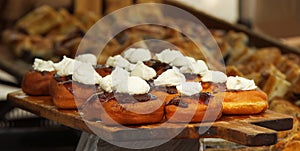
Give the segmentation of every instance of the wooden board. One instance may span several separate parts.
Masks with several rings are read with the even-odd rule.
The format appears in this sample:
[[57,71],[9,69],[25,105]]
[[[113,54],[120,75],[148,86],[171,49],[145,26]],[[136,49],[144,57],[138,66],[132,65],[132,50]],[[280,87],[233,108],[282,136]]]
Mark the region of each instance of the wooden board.
[[[136,129],[126,129],[116,126],[107,126],[101,122],[89,121],[84,121],[76,110],[58,110],[53,104],[49,96],[28,96],[21,91],[19,91],[8,94],[8,101],[13,105],[29,111],[42,117],[50,119],[72,128],[88,132],[93,133],[86,124],[86,122],[90,126],[98,129],[102,136],[105,136],[106,139],[117,141],[147,140],[152,139],[165,139],[173,135],[179,130],[183,129],[175,138],[190,139],[196,139],[202,137],[217,137],[241,144],[250,146],[271,145],[277,143],[277,135],[278,131],[291,129],[293,125],[293,118],[289,116],[269,111],[262,114],[255,115],[233,116],[225,116],[223,115],[221,119],[213,123],[195,123],[186,125],[175,123],[165,123],[163,127],[158,127],[159,124],[132,126]],[[206,127],[210,128],[204,133],[200,135],[199,130]],[[143,130],[144,135],[140,135]]]

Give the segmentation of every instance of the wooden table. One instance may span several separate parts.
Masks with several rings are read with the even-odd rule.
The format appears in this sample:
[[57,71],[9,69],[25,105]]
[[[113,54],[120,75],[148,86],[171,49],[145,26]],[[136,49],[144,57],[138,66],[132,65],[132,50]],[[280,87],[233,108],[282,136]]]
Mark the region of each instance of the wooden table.
[[[93,133],[89,127],[98,129],[102,136],[105,136],[106,139],[118,141],[123,141],[155,139],[164,139],[174,135],[177,130],[182,130],[175,138],[194,139],[208,137],[216,137],[221,138],[244,145],[251,146],[271,145],[277,143],[277,135],[278,131],[288,130],[292,128],[293,124],[293,117],[277,113],[269,110],[264,113],[255,115],[231,116],[227,116],[223,115],[219,120],[212,123],[195,123],[189,124],[169,123],[165,122],[163,127],[159,126],[161,123],[157,124],[133,126],[128,126],[135,129],[124,129],[123,127],[115,126],[108,126],[101,122],[83,120],[77,110],[58,110],[53,104],[49,96],[28,96],[21,91],[19,91],[8,94],[8,101],[13,105],[38,115],[39,116],[55,121],[72,128],[84,131],[89,133]],[[200,135],[198,129],[209,127],[207,131]],[[142,130],[146,135],[140,136]]]

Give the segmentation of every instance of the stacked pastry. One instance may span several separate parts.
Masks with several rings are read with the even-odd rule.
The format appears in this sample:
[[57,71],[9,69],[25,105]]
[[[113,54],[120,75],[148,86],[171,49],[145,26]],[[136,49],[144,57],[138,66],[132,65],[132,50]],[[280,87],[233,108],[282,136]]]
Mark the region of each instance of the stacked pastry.
[[[58,108],[65,109],[75,109],[79,108],[85,118],[90,120],[97,119],[101,119],[103,123],[109,125],[122,124],[127,125],[135,124],[158,123],[165,119],[169,122],[190,122],[213,121],[221,117],[222,113],[227,114],[257,114],[265,111],[268,106],[267,98],[266,94],[258,89],[253,80],[249,80],[241,77],[227,77],[223,72],[217,71],[209,70],[206,64],[203,60],[196,60],[190,56],[185,56],[179,51],[166,49],[158,53],[151,53],[151,50],[140,48],[129,48],[121,55],[112,56],[108,58],[105,65],[96,65],[96,57],[90,54],[80,55],[73,59],[65,57],[63,60],[57,63],[36,59],[33,72],[37,75],[25,76],[22,87],[25,92],[30,95],[44,95],[42,94],[36,94],[37,88],[44,87],[48,88],[53,101]],[[51,66],[51,72],[40,75],[43,70],[46,66]],[[33,87],[25,84],[29,82],[34,83]],[[42,84],[42,82],[47,82],[47,84]],[[28,89],[34,89],[29,92]]]
[[2,37],[3,41],[9,45],[13,51],[12,51],[16,57],[23,59],[23,60],[31,63],[34,57],[36,57],[58,61],[63,55],[72,56],[76,50],[84,34],[98,19],[95,14],[89,13],[81,14],[77,16],[70,14],[67,10],[63,8],[56,10],[51,7],[47,6],[42,6],[37,8],[18,20],[15,25],[12,29],[8,29],[4,31]]
[[221,32],[214,32],[214,35],[220,47],[222,52],[226,59],[227,65],[227,73],[231,75],[237,75],[247,77],[253,79],[258,86],[265,92],[268,94],[270,100],[274,99],[279,97],[295,101],[299,99],[300,89],[299,90],[300,72],[300,68],[299,63],[300,57],[294,54],[282,54],[279,49],[275,48],[262,48],[258,49],[250,47],[248,37],[243,33],[239,33],[231,31],[227,33]]

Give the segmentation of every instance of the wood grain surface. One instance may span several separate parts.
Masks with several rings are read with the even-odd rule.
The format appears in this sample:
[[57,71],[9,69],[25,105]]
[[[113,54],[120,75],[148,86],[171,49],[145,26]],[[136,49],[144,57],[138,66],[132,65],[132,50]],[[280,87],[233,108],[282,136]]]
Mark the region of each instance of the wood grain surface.
[[[180,139],[194,139],[206,137],[216,137],[221,138],[244,145],[251,146],[271,145],[277,143],[277,135],[278,131],[291,129],[293,125],[293,117],[277,113],[269,110],[264,113],[255,115],[231,116],[227,116],[223,115],[219,120],[212,123],[192,123],[188,124],[170,123],[166,122],[148,125],[128,126],[129,127],[115,126],[108,126],[99,121],[87,121],[83,120],[77,110],[58,110],[53,104],[49,96],[28,96],[21,91],[19,91],[8,94],[8,101],[13,105],[33,113],[37,115],[60,123],[69,127],[91,133],[95,133],[110,140],[119,141],[144,140],[155,139],[166,139],[173,136]],[[199,133],[202,129],[208,129],[203,133]]]

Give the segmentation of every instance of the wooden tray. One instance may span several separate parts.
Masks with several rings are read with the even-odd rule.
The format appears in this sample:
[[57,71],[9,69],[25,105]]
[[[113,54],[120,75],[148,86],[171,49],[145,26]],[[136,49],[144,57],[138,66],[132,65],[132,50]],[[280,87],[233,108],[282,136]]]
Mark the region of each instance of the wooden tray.
[[[293,117],[269,111],[262,114],[255,115],[233,116],[224,116],[219,120],[213,123],[206,123],[202,124],[196,123],[186,125],[174,123],[167,123],[162,127],[157,127],[159,124],[132,126],[136,129],[126,129],[116,126],[107,126],[100,122],[90,121],[84,121],[76,110],[58,110],[53,104],[49,96],[27,96],[23,91],[19,91],[8,94],[8,101],[13,105],[21,108],[48,119],[53,120],[69,127],[80,130],[85,131],[89,133],[93,133],[88,127],[85,122],[94,128],[97,128],[106,139],[117,141],[122,141],[158,139],[165,139],[171,136],[174,136],[175,131],[184,128],[175,138],[188,139],[196,139],[202,137],[216,137],[225,139],[230,141],[249,146],[271,145],[277,143],[277,135],[278,131],[287,130],[291,129],[293,125]],[[202,128],[212,125],[204,134],[200,135],[198,132],[200,128]],[[140,132],[143,130],[144,135],[146,129],[146,135],[140,136]]]

